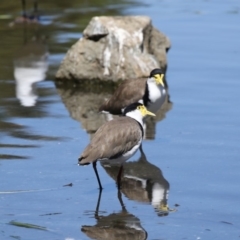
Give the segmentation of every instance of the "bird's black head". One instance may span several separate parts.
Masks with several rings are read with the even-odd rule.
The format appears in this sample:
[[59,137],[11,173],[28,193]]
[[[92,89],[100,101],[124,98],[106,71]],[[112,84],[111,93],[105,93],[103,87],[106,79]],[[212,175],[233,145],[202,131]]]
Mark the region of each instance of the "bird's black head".
[[128,116],[133,118],[137,120],[137,117],[139,120],[139,116],[141,118],[143,118],[147,115],[155,116],[155,114],[147,110],[147,108],[142,104],[138,102],[131,104],[125,108],[124,112],[123,113],[124,116]]
[[149,75],[150,78],[155,76],[157,74],[161,74],[159,75],[163,74],[163,71],[159,68],[155,69],[153,69],[150,73],[150,77]]
[[131,104],[127,106],[124,110],[123,115],[124,116],[129,112],[136,110],[139,106],[144,106],[144,105],[138,102]]

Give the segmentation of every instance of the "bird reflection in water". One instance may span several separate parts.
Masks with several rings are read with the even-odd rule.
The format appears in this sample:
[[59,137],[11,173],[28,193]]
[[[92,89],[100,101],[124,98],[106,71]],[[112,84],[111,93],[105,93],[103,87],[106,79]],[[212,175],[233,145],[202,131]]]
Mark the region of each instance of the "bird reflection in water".
[[31,40],[28,40],[27,35],[27,26],[23,26],[24,32],[24,44],[19,50],[14,58],[14,76],[16,83],[16,96],[19,100],[22,106],[28,107],[35,106],[38,96],[36,92],[36,83],[45,80],[48,67],[48,52],[46,44],[43,38],[38,35],[38,28],[34,36]]
[[85,226],[87,225],[82,226],[81,231],[85,233],[88,237],[92,239],[107,240],[115,240],[119,239],[130,240],[142,240],[147,239],[147,233],[142,227],[139,219],[135,216],[127,211],[123,203],[121,193],[118,189],[118,198],[121,205],[122,210],[116,214],[115,212],[106,216],[99,215],[99,209],[101,198],[102,190],[99,191],[99,196],[96,208],[95,215],[95,219],[97,220],[97,224],[93,226]]
[[[152,164],[147,160],[146,156],[143,151],[142,146],[140,149],[141,155],[138,161],[124,163],[121,182],[121,192],[128,198],[140,202],[145,202],[150,203],[154,208],[159,216],[167,216],[171,212],[176,210],[174,209],[170,209],[167,202],[168,200],[168,195],[170,186],[168,181],[164,177],[161,170],[156,166]],[[119,170],[120,166],[110,165],[109,162],[104,162],[104,160],[101,164],[107,173],[118,183],[117,174]]]
[[[38,4],[38,0],[30,0],[32,1],[21,0],[22,14],[22,15],[17,17],[13,22],[8,25],[13,26],[16,24],[38,24],[39,22]],[[27,13],[26,8],[27,3],[33,4],[33,8],[31,12],[32,13]]]

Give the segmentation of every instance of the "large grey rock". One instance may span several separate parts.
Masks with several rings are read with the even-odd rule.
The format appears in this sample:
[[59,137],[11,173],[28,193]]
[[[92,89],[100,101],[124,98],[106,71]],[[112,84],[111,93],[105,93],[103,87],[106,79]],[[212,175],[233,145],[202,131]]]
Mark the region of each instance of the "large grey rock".
[[56,75],[56,79],[90,79],[111,80],[116,81],[120,79],[123,80],[130,78],[134,78],[147,77],[152,69],[160,67],[166,70],[167,62],[166,53],[170,46],[170,41],[165,35],[152,26],[151,19],[145,16],[122,16],[120,17],[94,17],[83,32],[83,37],[70,48],[65,57]]

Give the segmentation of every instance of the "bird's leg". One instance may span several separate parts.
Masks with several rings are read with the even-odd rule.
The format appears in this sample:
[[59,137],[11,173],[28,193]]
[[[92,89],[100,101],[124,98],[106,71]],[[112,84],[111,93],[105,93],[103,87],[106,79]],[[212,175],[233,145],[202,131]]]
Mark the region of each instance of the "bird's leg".
[[33,9],[34,14],[34,18],[36,18],[37,20],[38,16],[38,0],[34,0],[34,11]]
[[34,0],[34,11],[35,13],[38,12],[38,0]]
[[27,17],[26,12],[26,5],[25,0],[22,0],[22,17],[25,18]]
[[99,189],[99,194],[96,208],[95,213],[95,218],[97,219],[100,217],[98,215],[101,198],[102,190],[103,189]]
[[122,195],[120,190],[118,188],[118,198],[121,205],[123,211],[126,211],[126,209],[122,199]]
[[145,154],[143,150],[142,143],[141,144],[139,148],[141,155],[141,156],[138,161],[147,162],[148,162]]
[[144,154],[142,146],[142,142],[139,148],[139,149],[141,153],[142,156]]
[[95,172],[98,182],[99,186],[99,189],[102,190],[103,189],[101,184],[100,180],[96,166],[96,162],[97,164],[96,160],[94,163],[93,161],[93,168]]
[[119,190],[121,187],[121,180],[123,168],[123,164],[122,164],[119,170],[117,177],[117,186]]

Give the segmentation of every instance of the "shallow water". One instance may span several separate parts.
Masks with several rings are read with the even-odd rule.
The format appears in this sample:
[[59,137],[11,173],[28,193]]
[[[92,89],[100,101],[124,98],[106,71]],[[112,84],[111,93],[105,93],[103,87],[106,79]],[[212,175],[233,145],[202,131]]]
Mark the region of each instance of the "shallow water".
[[[102,239],[113,239],[113,234],[118,234],[120,239],[155,239],[239,239],[240,235],[239,185],[240,155],[240,109],[239,82],[240,58],[240,4],[236,1],[178,1],[156,0],[144,1],[140,4],[123,2],[103,1],[99,5],[93,1],[70,1],[59,3],[49,2],[40,4],[42,26],[9,25],[20,12],[19,2],[3,0],[0,11],[0,29],[2,36],[0,40],[0,135],[0,239],[89,239],[93,238]],[[150,16],[155,27],[164,32],[171,40],[173,46],[168,53],[167,79],[169,87],[170,101],[157,118],[157,123],[150,121],[149,140],[143,141],[144,154],[137,153],[126,165],[122,192],[118,193],[115,183],[117,168],[98,165],[99,174],[104,188],[98,206],[99,194],[97,183],[92,167],[77,167],[77,158],[88,142],[92,134],[105,119],[94,112],[99,101],[111,93],[113,86],[105,88],[98,86],[88,88],[71,84],[67,86],[54,83],[54,75],[67,49],[81,36],[81,32],[93,15],[105,15],[133,14]],[[31,67],[44,81],[35,82],[36,93],[24,98],[24,94],[16,94],[17,81],[14,80],[14,68],[24,72],[18,60],[30,49],[42,49],[36,56],[43,56],[30,61],[36,63]],[[163,205],[167,203],[171,211],[156,210],[150,202],[158,196],[163,196]],[[28,86],[33,83],[29,77]]]

